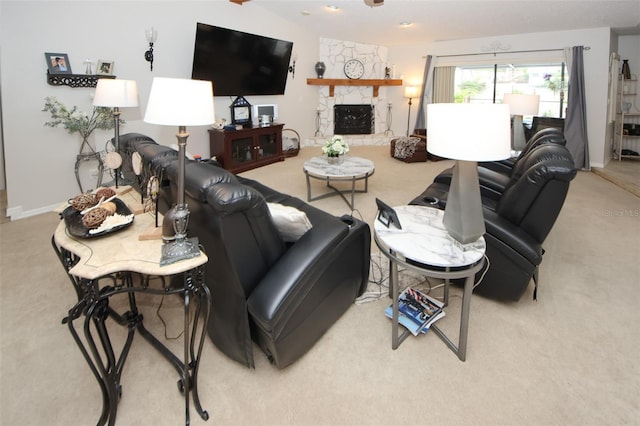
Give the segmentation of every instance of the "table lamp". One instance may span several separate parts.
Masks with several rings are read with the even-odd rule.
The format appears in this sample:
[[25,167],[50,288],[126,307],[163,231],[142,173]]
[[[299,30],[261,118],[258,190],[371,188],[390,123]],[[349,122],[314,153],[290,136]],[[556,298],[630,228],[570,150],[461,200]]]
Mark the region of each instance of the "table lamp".
[[540,95],[521,94],[509,93],[511,94],[504,94],[503,103],[509,105],[510,109],[510,113],[513,117],[512,128],[512,134],[511,138],[512,142],[512,148],[517,151],[521,151],[526,146],[526,139],[524,134],[523,121],[523,115],[534,115],[538,114]]
[[179,151],[179,162],[177,203],[173,211],[175,236],[174,240],[164,245],[162,249],[161,265],[166,265],[180,260],[194,257],[200,254],[197,238],[186,239],[189,214],[188,206],[184,199],[185,161],[186,145],[189,134],[185,126],[201,126],[213,124],[215,120],[214,111],[212,82],[208,81],[154,77],[152,84],[144,120],[146,123],[174,126],[179,126],[177,135]]
[[408,113],[407,126],[407,130],[406,134],[407,138],[409,136],[410,128],[410,118],[412,102],[412,99],[418,96],[418,87],[414,86],[406,86],[405,89],[404,93],[404,97],[409,99],[408,105],[409,105]]
[[[120,107],[136,107],[139,105],[138,100],[137,82],[133,80],[123,80],[100,78],[97,83],[93,106],[108,107],[113,107],[114,125],[114,143],[116,152],[120,154],[119,132],[120,116]],[[115,187],[118,188],[118,177],[121,172],[121,167],[115,169]]]
[[454,168],[443,219],[445,227],[452,238],[463,245],[473,243],[485,233],[485,228],[478,179],[477,162],[502,160],[510,157],[509,106],[502,104],[442,104],[427,104],[428,141],[427,146],[428,151],[441,157],[457,160]]

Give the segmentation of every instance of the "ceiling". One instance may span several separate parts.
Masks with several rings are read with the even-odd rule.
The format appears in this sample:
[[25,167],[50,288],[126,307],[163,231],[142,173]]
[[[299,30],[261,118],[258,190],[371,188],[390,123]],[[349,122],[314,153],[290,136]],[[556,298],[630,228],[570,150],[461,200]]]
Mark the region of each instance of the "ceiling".
[[[362,0],[243,0],[239,7],[250,9],[263,8],[315,32],[322,37],[386,46],[472,38],[494,37],[503,35],[609,27],[621,35],[640,34],[640,0],[619,1],[613,0],[536,0],[465,1],[449,0],[386,0],[382,6],[370,7]],[[329,4],[336,5],[340,10],[332,11],[327,8]],[[412,23],[405,28],[399,24],[404,21]]]

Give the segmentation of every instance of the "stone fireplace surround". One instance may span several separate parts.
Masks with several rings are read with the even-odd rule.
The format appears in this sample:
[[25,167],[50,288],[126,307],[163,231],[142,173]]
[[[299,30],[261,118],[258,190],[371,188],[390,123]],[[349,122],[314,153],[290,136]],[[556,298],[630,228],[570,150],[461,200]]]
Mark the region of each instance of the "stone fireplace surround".
[[[387,90],[399,90],[393,87],[380,87],[378,97],[372,97],[372,88],[368,86],[335,86],[334,96],[330,98],[328,86],[318,86],[319,97],[315,120],[317,131],[315,136],[309,136],[301,141],[301,146],[323,146],[334,134],[334,105],[369,105],[373,107],[373,117],[374,125],[372,134],[347,134],[343,136],[349,145],[386,145],[395,136],[390,132],[386,132],[390,106],[387,96]],[[346,78],[343,71],[344,64],[348,59],[356,58],[362,61],[365,67],[364,79],[379,79],[384,78],[384,69],[388,65],[388,49],[383,46],[363,44],[333,39],[320,38],[320,55],[319,60],[324,62],[327,67],[323,78]]]

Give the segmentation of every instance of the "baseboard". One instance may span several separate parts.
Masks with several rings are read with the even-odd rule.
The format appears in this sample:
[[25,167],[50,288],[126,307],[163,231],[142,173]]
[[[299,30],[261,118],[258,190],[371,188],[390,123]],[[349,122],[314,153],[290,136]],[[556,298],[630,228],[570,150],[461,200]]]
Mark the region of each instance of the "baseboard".
[[54,211],[60,207],[61,203],[57,203],[57,204],[46,206],[31,210],[24,211],[22,206],[12,207],[7,209],[6,215],[13,221],[14,220],[22,219],[34,216],[45,213],[48,213]]

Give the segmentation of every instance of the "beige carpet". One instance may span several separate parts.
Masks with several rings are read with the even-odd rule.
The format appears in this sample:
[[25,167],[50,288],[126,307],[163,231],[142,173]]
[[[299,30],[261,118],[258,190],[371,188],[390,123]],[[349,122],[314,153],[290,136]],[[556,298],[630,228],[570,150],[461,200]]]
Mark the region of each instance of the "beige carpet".
[[[461,363],[434,333],[408,338],[396,352],[390,348],[390,321],[382,313],[388,299],[353,306],[303,358],[284,370],[275,370],[259,352],[255,370],[249,370],[227,359],[207,340],[199,379],[201,399],[211,418],[206,423],[191,410],[193,425],[397,425],[401,424],[502,425],[573,425],[638,424],[640,420],[640,385],[638,324],[640,320],[640,199],[591,172],[580,172],[573,182],[565,207],[545,244],[546,252],[540,275],[538,302],[532,301],[529,290],[518,303],[502,303],[480,297],[472,299],[467,361]],[[51,213],[0,225],[0,345],[0,425],[95,425],[102,404],[99,388],[61,319],[76,297],[50,246],[50,237],[59,219]],[[177,389],[177,373],[139,335],[135,340],[122,377],[123,392],[117,419],[119,425],[179,425],[184,421],[183,400]],[[356,212],[370,222],[375,214],[376,195],[392,205],[404,204],[420,193],[447,162],[407,164],[389,158],[387,147],[353,147],[353,154],[373,159],[377,173],[370,180],[369,193],[356,195]],[[297,157],[245,173],[284,192],[307,198],[301,163],[318,149],[304,148]],[[158,298],[138,298],[147,326],[161,337],[164,331],[156,314]],[[178,299],[165,299],[162,311],[170,335],[176,335],[182,320]],[[454,335],[457,329],[459,297],[455,297],[440,326]],[[349,212],[345,203],[337,197],[312,203],[337,215]],[[120,341],[124,331],[114,326],[114,340]],[[180,339],[167,342],[179,352]],[[314,192],[323,190],[321,182],[315,182]],[[374,252],[373,262],[385,262]]]

